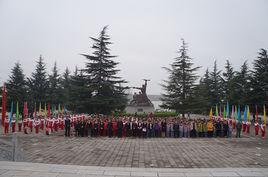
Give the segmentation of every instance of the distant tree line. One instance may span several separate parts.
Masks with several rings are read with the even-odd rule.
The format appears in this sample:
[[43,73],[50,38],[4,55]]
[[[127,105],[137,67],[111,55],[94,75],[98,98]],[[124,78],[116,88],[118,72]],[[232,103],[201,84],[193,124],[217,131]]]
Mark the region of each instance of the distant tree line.
[[[128,102],[126,93],[126,89],[128,89],[126,81],[117,75],[120,70],[117,67],[118,63],[114,61],[115,56],[110,54],[110,38],[107,34],[107,27],[104,27],[97,38],[91,37],[93,42],[91,54],[81,54],[86,60],[86,65],[82,68],[76,68],[73,74],[67,67],[61,75],[55,61],[50,73],[47,72],[46,65],[42,56],[36,61],[36,67],[30,77],[26,77],[19,62],[12,68],[10,76],[6,83],[8,94],[8,111],[11,101],[20,103],[20,112],[23,112],[23,102],[28,101],[28,110],[33,111],[35,106],[40,104],[63,105],[69,110],[79,113],[98,113],[109,114],[114,111],[118,112],[123,111]],[[246,60],[241,66],[239,71],[235,71],[229,60],[226,60],[225,68],[223,71],[219,70],[216,61],[214,61],[214,66],[211,71],[207,69],[203,77],[196,75],[200,67],[194,65],[192,58],[188,54],[188,46],[183,39],[182,44],[178,51],[178,55],[170,66],[164,68],[169,74],[167,79],[162,85],[165,92],[162,96],[163,108],[175,110],[178,113],[186,114],[187,112],[208,114],[210,107],[212,106],[229,103],[229,105],[249,105],[251,108],[257,105],[261,108],[263,104],[268,104],[268,61],[267,50],[260,49],[253,63],[253,67],[250,71]]]
[[256,106],[261,110],[264,104],[268,104],[268,55],[266,49],[260,49],[255,60],[253,62],[253,66],[252,70],[249,69],[247,61],[243,63],[238,71],[235,71],[229,60],[226,60],[225,69],[222,71],[218,69],[217,63],[215,60],[212,71],[206,70],[204,76],[199,77],[196,72],[200,67],[194,67],[193,64],[192,58],[188,56],[188,47],[184,40],[182,40],[182,44],[178,52],[178,57],[175,58],[174,61],[169,68],[165,68],[170,75],[163,85],[165,92],[162,96],[163,103],[161,107],[175,110],[183,115],[188,112],[208,114],[210,108],[216,105],[224,105],[228,102],[231,105],[249,105],[253,113]]

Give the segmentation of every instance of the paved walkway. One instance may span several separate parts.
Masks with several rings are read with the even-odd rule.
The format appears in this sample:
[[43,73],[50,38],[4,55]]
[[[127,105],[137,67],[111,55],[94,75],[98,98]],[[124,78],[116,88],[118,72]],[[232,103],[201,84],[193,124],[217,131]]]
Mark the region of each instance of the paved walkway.
[[[19,161],[41,163],[93,166],[118,167],[161,168],[227,168],[231,167],[244,168],[268,168],[268,145],[267,140],[263,140],[259,138],[246,137],[238,139],[234,138],[229,139],[225,138],[199,138],[195,139],[189,138],[154,138],[150,139],[126,138],[109,138],[105,137],[93,138],[81,138],[73,137],[69,138],[62,136],[61,131],[60,134],[49,136],[42,134],[30,134],[26,135],[18,133],[18,143],[23,153],[23,159]],[[1,154],[5,154],[3,150],[11,148],[5,147],[2,148],[1,141],[7,141],[11,142],[11,135],[2,135],[0,138],[0,161],[1,159]],[[4,156],[1,160],[5,160]]]
[[37,163],[15,162],[0,161],[0,177],[51,177],[102,177],[126,177],[130,176],[161,177],[212,177],[226,176],[239,177],[250,177],[256,176],[268,177],[268,168],[197,168],[193,169],[181,168],[177,169],[171,168],[139,168],[117,167],[109,167],[87,166],[67,165],[47,164]]

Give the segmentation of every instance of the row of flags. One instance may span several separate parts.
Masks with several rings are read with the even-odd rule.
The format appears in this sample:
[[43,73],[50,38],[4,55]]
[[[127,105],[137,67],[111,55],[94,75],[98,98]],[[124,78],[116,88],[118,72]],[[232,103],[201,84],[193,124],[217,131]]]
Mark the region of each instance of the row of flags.
[[[39,105],[39,109],[37,112],[36,102],[35,104],[33,116],[36,118],[38,113],[38,115],[41,115],[46,117],[50,117],[51,115],[51,114],[68,112],[64,105],[59,104],[58,106],[58,110],[56,109],[56,105],[52,105],[52,109],[49,103],[44,105],[44,109],[42,109],[42,106],[40,101]],[[6,109],[7,97],[7,90],[5,85],[3,85],[2,90],[2,120],[1,122],[3,127],[7,111]],[[12,125],[13,113],[16,115],[16,124],[18,121],[20,116],[19,107],[19,103],[17,100],[16,104],[16,108],[15,112],[14,111],[14,104],[12,100],[11,105],[11,109],[8,115],[9,119],[9,124]],[[24,102],[23,109],[23,116],[24,118],[28,117],[29,113],[28,108],[28,103],[26,102]]]
[[[218,105],[216,105],[215,110],[215,117],[218,118],[218,117],[225,118],[232,118],[239,121],[242,121],[242,117],[241,113],[242,111],[239,104],[237,107],[236,105],[232,105],[232,109],[230,113],[229,107],[230,108],[228,101],[226,105],[227,106],[223,106],[223,112],[221,111],[221,107],[218,108]],[[248,105],[245,105],[243,113],[243,121],[248,122],[246,121],[250,121],[250,110]],[[267,117],[266,114],[266,108],[264,104],[263,106],[263,116],[264,124],[266,124]],[[211,107],[209,115],[210,119],[212,119],[213,115],[213,111],[212,107]],[[255,108],[256,118],[258,118],[258,109],[256,104]]]

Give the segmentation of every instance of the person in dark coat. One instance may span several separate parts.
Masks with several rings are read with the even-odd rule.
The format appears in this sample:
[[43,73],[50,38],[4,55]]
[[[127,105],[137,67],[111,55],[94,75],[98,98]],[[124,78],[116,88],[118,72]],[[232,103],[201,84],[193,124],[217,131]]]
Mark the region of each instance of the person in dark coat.
[[236,138],[240,138],[241,136],[242,125],[241,121],[238,121],[236,125]]
[[108,127],[108,135],[110,139],[113,135],[112,123],[111,119],[109,119],[107,127]]
[[121,119],[119,119],[119,121],[117,123],[118,133],[117,131],[118,135],[118,138],[121,138],[122,137],[123,123]]
[[68,115],[65,120],[65,136],[70,137],[70,125],[71,123]]

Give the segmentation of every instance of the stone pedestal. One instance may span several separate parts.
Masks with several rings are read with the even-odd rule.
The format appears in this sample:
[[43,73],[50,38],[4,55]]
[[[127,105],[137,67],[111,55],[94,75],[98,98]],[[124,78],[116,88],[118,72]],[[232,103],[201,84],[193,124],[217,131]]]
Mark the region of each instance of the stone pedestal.
[[130,106],[130,105],[126,107],[125,111],[128,113],[135,114],[135,113],[139,114],[148,113],[154,112],[154,106]]

